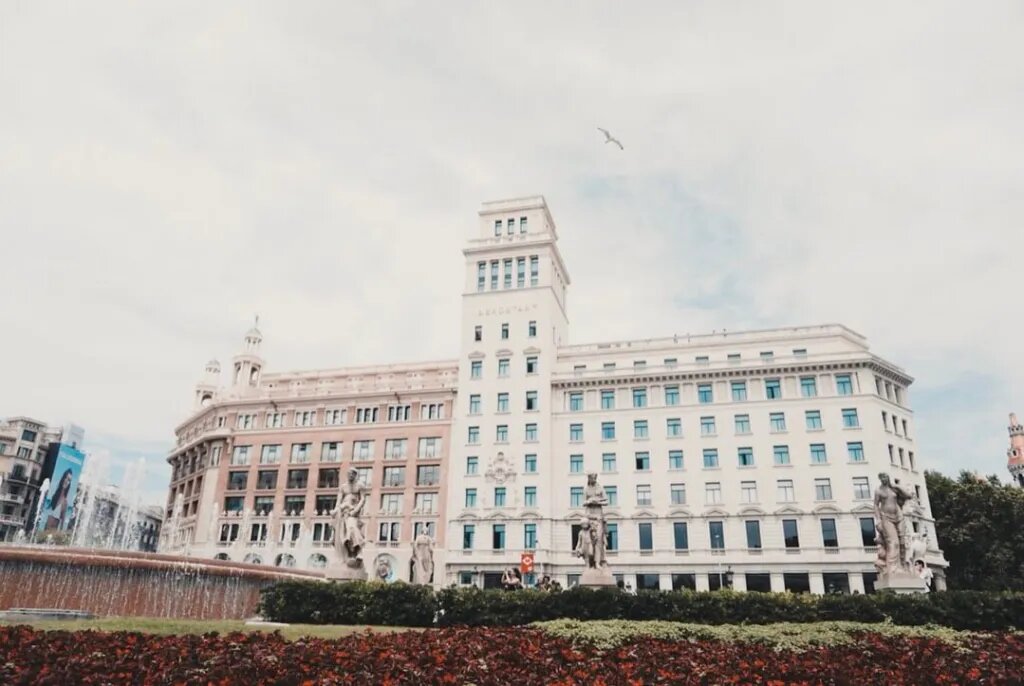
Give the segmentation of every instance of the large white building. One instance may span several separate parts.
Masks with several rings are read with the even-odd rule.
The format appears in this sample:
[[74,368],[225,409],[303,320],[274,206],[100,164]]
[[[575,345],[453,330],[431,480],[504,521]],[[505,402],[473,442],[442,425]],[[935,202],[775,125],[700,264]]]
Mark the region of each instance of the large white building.
[[882,471],[919,495],[920,511],[911,515],[913,530],[929,534],[928,562],[942,588],[946,563],[936,541],[908,400],[909,374],[871,352],[863,336],[836,324],[759,331],[570,345],[567,306],[568,272],[558,249],[556,227],[542,196],[486,203],[479,214],[479,235],[465,247],[465,277],[456,398],[448,469],[445,583],[496,585],[503,569],[519,565],[521,552],[535,552],[535,571],[572,586],[583,567],[572,554],[587,473],[596,472],[610,499],[608,549],[612,571],[633,587],[713,589],[730,582],[735,589],[872,592],[875,556],[872,496]]

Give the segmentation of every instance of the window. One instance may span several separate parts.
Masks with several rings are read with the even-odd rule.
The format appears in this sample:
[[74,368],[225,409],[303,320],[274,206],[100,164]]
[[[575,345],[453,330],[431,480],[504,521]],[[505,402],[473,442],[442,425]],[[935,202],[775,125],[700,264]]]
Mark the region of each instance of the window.
[[[240,429],[250,429],[255,428],[256,420],[256,415],[252,414],[238,414],[236,421],[236,427]],[[298,416],[299,412],[295,414]]]
[[788,479],[777,481],[777,502],[795,502],[795,493],[793,481]]
[[664,358],[663,363],[666,367],[675,367],[678,362],[677,358]]
[[608,507],[618,507],[617,486],[612,485],[605,487],[605,494],[608,501]]
[[734,415],[734,430],[737,435],[747,434],[751,433],[751,427],[749,417],[749,415],[743,414],[738,415]]
[[285,412],[275,412],[266,414],[265,426],[268,428],[283,428]]
[[472,508],[476,507],[477,503],[477,488],[466,488],[465,491],[465,508]]
[[856,408],[848,408],[842,410],[843,424],[844,428],[859,428],[859,421]]
[[482,262],[478,262],[477,279],[477,291],[481,292],[485,290],[486,278],[486,262],[480,261]]
[[512,280],[513,260],[510,258],[503,260],[503,288],[508,289],[512,287]]
[[673,528],[674,546],[675,550],[688,550],[688,531],[686,522],[673,522]]
[[499,262],[496,260],[492,260],[490,264],[491,269],[490,278],[490,286],[491,290],[498,290],[499,266]]
[[789,450],[787,445],[775,445],[773,448],[773,454],[774,464],[779,465],[786,465],[790,464],[790,457]]
[[539,260],[537,256],[530,256],[530,286],[537,286],[539,282]]
[[731,364],[737,364],[741,362],[741,353],[731,353],[727,355],[727,361]]
[[601,390],[601,409],[615,409],[615,390]]
[[683,461],[684,456],[682,450],[673,450],[669,452],[669,470],[680,470],[684,468]]
[[876,527],[874,517],[863,517],[859,519],[860,530],[862,539],[862,545],[865,547],[873,547],[877,545],[875,540],[876,534]]
[[436,458],[441,456],[442,450],[442,439],[439,437],[424,437],[419,439],[418,444],[418,458]]
[[504,507],[506,504],[506,487],[494,487],[494,507]]
[[761,541],[760,526],[760,522],[756,520],[747,520],[745,523],[747,542],[748,549],[761,549],[762,545]]
[[916,467],[914,455],[914,451],[908,451],[908,459],[911,470],[916,471]]
[[499,220],[495,220],[494,227],[494,234],[497,238],[501,236],[502,220],[498,219]]
[[847,445],[849,460],[853,462],[861,462],[865,461],[865,457],[862,442],[848,442]]
[[860,500],[866,500],[871,498],[870,484],[868,477],[853,477],[853,482],[854,498]]
[[477,324],[474,328],[474,342],[478,342],[482,341],[482,326]]
[[817,478],[814,480],[815,490],[815,499],[818,501],[827,501],[832,500],[832,490],[829,478]]
[[306,463],[310,461],[312,443],[294,443],[291,447],[291,463]]
[[707,365],[709,362],[709,356],[695,356],[695,363],[699,365]]
[[505,550],[505,524],[493,524],[490,533],[490,546],[495,550]]
[[908,423],[906,419],[902,419],[901,421],[903,432],[904,437],[907,438],[911,438],[909,437],[908,428]]
[[501,443],[508,443],[508,425],[496,425],[496,434],[495,438],[496,442]]
[[648,452],[637,452],[635,455],[635,469],[639,471],[650,471],[650,457]]
[[532,338],[536,337],[537,333],[537,322],[534,320],[530,320],[528,323],[528,337]]
[[606,544],[606,551],[617,551],[619,547],[618,544],[618,523],[607,523],[606,526],[607,531]]
[[665,386],[665,405],[670,406],[679,405],[680,401],[679,386]]
[[469,402],[469,414],[473,415],[477,415],[481,413],[481,396],[478,394],[470,395]]
[[467,430],[467,443],[472,444],[478,444],[480,441],[480,430],[478,426],[470,426]]
[[754,455],[751,447],[740,447],[738,450],[738,465],[741,467],[750,467],[754,466]]
[[780,412],[775,413],[770,413],[769,417],[770,423],[770,430],[773,432],[782,432],[786,431],[785,414]]
[[356,467],[357,475],[357,482],[368,489],[371,485],[372,467]]
[[793,349],[793,357],[807,357],[807,349],[803,348],[798,349]]
[[678,483],[670,484],[670,503],[673,505],[685,505],[686,503],[685,484]]
[[698,384],[698,400],[700,404],[708,404],[713,402],[713,393],[711,384]]
[[[265,445],[261,447],[260,464],[276,464],[280,462],[281,452],[281,445]],[[292,449],[294,454],[298,444],[293,444]]]
[[718,453],[717,449],[703,449],[703,460],[704,468],[716,468],[719,466],[718,459]]
[[710,546],[712,550],[720,550],[724,549],[724,524],[720,521],[711,521],[708,523],[709,527]]
[[229,472],[229,476],[227,490],[237,491],[240,490],[246,490],[247,486],[248,471],[236,471],[234,472]]
[[707,482],[705,485],[705,496],[706,504],[710,505],[715,504],[721,504],[721,484],[718,482]]
[[651,489],[650,485],[643,484],[645,485],[637,485],[636,490],[636,502],[638,506],[649,506],[652,504],[651,497]]
[[747,401],[747,386],[746,382],[741,381],[739,382],[732,382],[731,385],[732,401]]
[[838,395],[852,395],[853,391],[851,375],[847,374],[836,375],[835,380]]
[[766,399],[778,399],[782,397],[781,384],[780,379],[765,379],[765,395]]
[[528,486],[524,488],[524,506],[529,507],[533,507],[537,506],[537,486]]
[[827,456],[825,444],[810,444],[810,458],[812,464],[823,464],[827,462]]
[[615,422],[603,422],[601,426],[602,436],[602,440],[615,440]]
[[573,412],[583,411],[584,397],[582,392],[573,392],[569,394],[569,410]]
[[289,489],[306,489],[308,482],[308,469],[288,469],[286,487]]
[[322,468],[318,470],[318,477],[317,488],[337,488],[340,484],[340,470],[337,468]]
[[583,455],[579,454],[570,455],[570,473],[583,473]]
[[647,388],[634,388],[632,392],[633,402],[633,408],[642,408],[647,406]]
[[816,410],[807,410],[805,414],[806,430],[818,430],[822,429],[822,424],[820,411]]
[[667,418],[666,423],[666,433],[667,437],[678,437],[682,436],[681,419],[677,418]]
[[416,493],[414,499],[414,513],[425,514],[435,514],[437,510],[438,493]]
[[387,439],[385,442],[385,459],[405,459],[407,456],[407,439]]
[[473,379],[477,379],[481,378],[482,374],[482,361],[478,360],[472,360],[471,363],[471,372],[470,377]]
[[709,417],[700,417],[700,423],[701,435],[706,436],[711,436],[716,434],[715,418],[713,416]]
[[569,439],[572,442],[579,442],[583,440],[583,424],[570,424]]
[[821,525],[823,546],[827,548],[835,548],[839,546],[835,519],[831,518],[823,518],[821,521]]
[[602,456],[602,472],[616,472],[616,453],[604,453]]
[[379,531],[378,542],[391,542],[398,543],[400,536],[400,532],[401,526],[400,522],[380,522]]
[[302,427],[314,426],[316,418],[316,410],[311,411],[297,411],[295,414],[295,426]]
[[528,550],[536,549],[537,545],[537,525],[534,523],[526,523],[524,526],[524,548]]
[[509,374],[510,362],[509,358],[499,358],[498,363],[498,377],[507,377]]
[[645,439],[649,438],[648,423],[646,420],[634,420],[634,439]]
[[524,473],[536,473],[537,469],[537,458],[536,454],[526,454],[524,457]]
[[578,508],[583,506],[583,487],[579,486],[574,486],[570,488],[570,507]]
[[505,393],[497,393],[497,401],[496,412],[501,413],[507,413],[509,410],[509,395],[506,391]]
[[339,425],[344,424],[346,420],[347,410],[335,408],[337,409],[327,409],[325,412],[325,417],[324,421],[325,425]]
[[517,288],[521,288],[525,286],[525,258],[519,257],[516,261],[516,267],[517,273],[516,284]]
[[471,550],[474,546],[475,526],[471,524],[463,525],[463,541],[462,548],[465,550]]
[[417,475],[416,486],[431,486],[440,484],[440,465],[425,465],[416,467]]
[[758,503],[757,489],[757,485],[755,481],[741,481],[741,501],[744,503]]
[[649,522],[642,522],[638,524],[638,529],[640,548],[641,551],[649,551],[653,550],[652,530],[652,524]]
[[783,534],[785,547],[788,549],[797,549],[801,546],[799,542],[798,523],[796,519],[785,519],[782,521],[783,529]]
[[466,475],[474,475],[478,473],[479,459],[477,456],[468,456],[466,459]]
[[387,515],[398,515],[402,513],[402,499],[403,495],[398,493],[391,493],[381,495],[381,513]]
[[538,395],[538,391],[526,391],[525,406],[526,411],[535,411],[539,409]]
[[817,395],[816,377],[801,377],[800,380],[801,393],[802,397],[816,397]]
[[509,337],[509,323],[502,323],[500,329],[500,336],[502,340],[507,340]]
[[538,440],[537,433],[537,423],[526,423],[524,431],[524,442],[535,442]]
[[377,422],[378,416],[379,408],[357,408],[356,423],[372,423]]

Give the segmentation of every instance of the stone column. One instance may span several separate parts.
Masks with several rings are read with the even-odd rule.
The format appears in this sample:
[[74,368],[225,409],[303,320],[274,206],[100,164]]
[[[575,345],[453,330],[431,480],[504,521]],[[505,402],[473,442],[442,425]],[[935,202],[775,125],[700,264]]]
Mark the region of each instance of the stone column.
[[709,584],[708,577],[707,573],[700,573],[695,575],[695,581],[696,591],[705,591],[705,592],[710,590]]
[[811,593],[817,595],[825,595],[825,590],[822,572],[809,572],[809,584]]
[[743,573],[733,572],[732,577],[732,590],[744,592],[747,590],[745,574]]
[[856,593],[865,594],[865,589],[863,577],[863,572],[850,572],[848,575],[850,590],[851,594]]
[[785,592],[785,585],[783,573],[774,573],[770,573],[771,592]]

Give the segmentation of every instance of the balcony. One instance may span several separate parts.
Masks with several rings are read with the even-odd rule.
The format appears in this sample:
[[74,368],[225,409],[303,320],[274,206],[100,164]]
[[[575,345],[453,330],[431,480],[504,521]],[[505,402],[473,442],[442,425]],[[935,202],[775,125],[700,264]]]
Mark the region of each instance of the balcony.
[[24,525],[24,518],[14,515],[0,514],[0,525],[11,525],[15,526],[20,527]]
[[0,503],[10,503],[19,505],[25,503],[25,496],[21,495],[7,494],[0,494]]

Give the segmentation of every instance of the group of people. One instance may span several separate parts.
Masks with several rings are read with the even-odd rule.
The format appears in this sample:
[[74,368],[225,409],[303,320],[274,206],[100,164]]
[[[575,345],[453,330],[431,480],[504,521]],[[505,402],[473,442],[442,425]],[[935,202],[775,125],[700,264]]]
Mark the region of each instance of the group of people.
[[[502,589],[507,591],[520,590],[526,587],[520,570],[511,566],[502,573],[501,584]],[[543,575],[537,583],[535,587],[539,590],[546,591],[559,591],[563,589],[559,582],[554,580],[548,575]]]

